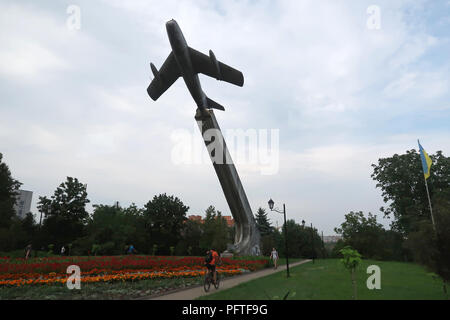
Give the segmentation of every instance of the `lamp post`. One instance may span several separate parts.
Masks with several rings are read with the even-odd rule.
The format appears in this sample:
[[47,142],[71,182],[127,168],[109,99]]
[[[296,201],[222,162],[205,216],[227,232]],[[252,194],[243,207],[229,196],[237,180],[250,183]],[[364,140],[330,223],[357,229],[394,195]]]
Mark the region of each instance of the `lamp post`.
[[285,245],[286,257],[286,261],[287,277],[290,277],[289,270],[288,253],[287,234],[286,212],[285,208],[285,204],[283,204],[283,211],[276,210],[278,209],[276,207],[274,210],[274,202],[271,198],[268,202],[269,207],[271,211],[276,211],[274,212],[282,213],[284,216],[285,235]]
[[313,263],[314,265],[315,255],[314,240],[314,232],[312,222],[311,224],[311,233],[312,249],[312,257]]
[[41,229],[42,217],[42,212],[41,210],[40,215],[39,229],[40,230]]

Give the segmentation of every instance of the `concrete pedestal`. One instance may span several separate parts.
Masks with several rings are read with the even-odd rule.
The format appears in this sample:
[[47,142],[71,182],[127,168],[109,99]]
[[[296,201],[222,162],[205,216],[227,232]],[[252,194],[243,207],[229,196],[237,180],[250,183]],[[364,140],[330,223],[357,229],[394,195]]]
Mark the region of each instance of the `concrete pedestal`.
[[217,175],[232,215],[235,221],[235,226],[236,230],[234,244],[226,251],[232,251],[239,255],[260,255],[260,234],[258,229],[250,206],[243,187],[236,169],[233,163],[221,131],[214,114],[213,110],[203,110],[197,109],[195,118],[197,122]]

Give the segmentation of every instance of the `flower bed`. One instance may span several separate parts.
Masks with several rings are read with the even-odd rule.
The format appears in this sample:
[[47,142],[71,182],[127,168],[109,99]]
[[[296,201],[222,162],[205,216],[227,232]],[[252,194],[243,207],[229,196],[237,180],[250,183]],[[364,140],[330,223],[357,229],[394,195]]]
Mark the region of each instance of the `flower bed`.
[[[66,273],[67,267],[75,264],[81,268],[81,283],[128,281],[136,281],[144,279],[154,279],[184,277],[196,277],[204,275],[206,270],[202,257],[174,257],[152,256],[103,256],[101,257],[61,257],[39,258],[29,260],[0,258],[0,286],[21,286],[25,285],[66,283],[67,279],[70,275]],[[239,274],[246,271],[253,271],[264,268],[267,264],[267,259],[243,260],[235,260],[223,257],[222,264],[216,268],[219,273],[227,276]]]

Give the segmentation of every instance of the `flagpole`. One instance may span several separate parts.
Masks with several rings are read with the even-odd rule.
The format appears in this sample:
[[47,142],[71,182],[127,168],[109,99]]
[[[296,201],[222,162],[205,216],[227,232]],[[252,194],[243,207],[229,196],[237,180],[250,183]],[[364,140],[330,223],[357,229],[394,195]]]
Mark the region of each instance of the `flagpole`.
[[[440,255],[442,255],[442,248],[440,238],[436,228],[433,214],[432,209],[431,201],[428,188],[427,182],[427,178],[425,175],[425,168],[423,165],[423,161],[422,164],[424,173],[424,177],[427,194],[429,205],[431,216],[433,227],[436,237],[436,241],[437,249]],[[437,258],[437,266],[438,272],[439,274],[442,269],[441,268],[441,260]],[[419,147],[421,155],[421,157],[425,157],[424,155],[425,151],[421,147],[419,140],[418,141]],[[446,285],[447,281],[443,280],[443,288],[445,293],[447,293],[447,290]],[[430,175],[430,170],[431,164],[430,162],[427,166],[428,168],[427,173],[428,171],[428,178]]]
[[425,184],[427,193],[427,194],[429,205],[431,216],[433,227],[435,232],[436,232],[436,228],[433,214],[432,209],[430,197],[428,188],[427,181],[424,175]]
[[[425,151],[420,144],[420,142],[418,139],[419,150],[422,163],[423,173],[424,171],[424,177],[426,189],[429,205],[429,206],[433,228],[436,234],[437,234],[434,218],[432,210],[431,200],[430,198],[429,191],[427,183],[427,178],[430,176],[431,159],[428,156]],[[428,176],[428,177],[426,176],[425,167],[425,162],[428,168],[427,170]],[[430,164],[425,158],[425,153],[426,155],[430,161]]]

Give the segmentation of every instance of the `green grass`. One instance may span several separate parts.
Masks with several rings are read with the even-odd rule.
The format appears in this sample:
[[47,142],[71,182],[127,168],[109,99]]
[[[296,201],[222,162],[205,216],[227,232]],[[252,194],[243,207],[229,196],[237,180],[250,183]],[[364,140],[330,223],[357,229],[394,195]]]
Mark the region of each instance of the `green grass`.
[[[248,299],[263,300],[275,300],[282,299],[289,290],[290,294],[287,299],[310,300],[345,300],[352,299],[352,288],[350,274],[341,264],[338,259],[329,259],[327,260],[316,260],[314,264],[310,262],[290,269],[290,278],[286,278],[286,272],[284,271],[241,284],[233,288],[202,297],[199,299],[216,300],[244,300]],[[387,300],[446,299],[442,289],[442,281],[419,265],[411,263],[364,260],[357,271],[357,295],[359,300]],[[370,275],[366,273],[368,265],[378,265],[381,270],[381,290],[369,290],[365,284]]]

